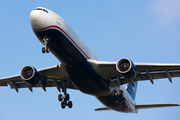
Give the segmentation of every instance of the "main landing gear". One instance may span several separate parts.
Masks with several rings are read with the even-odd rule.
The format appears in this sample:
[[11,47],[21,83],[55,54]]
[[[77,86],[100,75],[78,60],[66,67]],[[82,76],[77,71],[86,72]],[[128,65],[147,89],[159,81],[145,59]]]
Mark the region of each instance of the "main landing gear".
[[48,38],[44,37],[43,39],[43,43],[45,46],[46,47],[42,47],[42,53],[46,53],[44,52],[49,53],[49,49],[47,45],[49,43],[50,39],[51,38]]
[[62,81],[62,85],[63,85],[62,89],[64,93],[64,96],[61,94],[58,95],[58,100],[61,102],[61,106],[63,110],[67,105],[69,108],[72,108],[73,104],[72,105],[72,101],[68,101],[70,100],[70,95],[66,93],[67,85],[64,81]]
[[115,105],[119,105],[120,103],[124,103],[125,101],[125,99],[123,95],[123,91],[121,90],[119,91],[120,95],[119,93],[118,95],[118,91],[114,90],[112,93],[114,98],[114,101]]
[[125,99],[123,93],[122,89],[121,91],[120,88],[120,80],[118,76],[117,78],[117,89],[112,92],[113,98],[114,96],[114,101],[115,105],[119,105],[121,102],[124,106],[125,102]]
[[62,109],[63,109],[67,106],[70,108],[72,108],[72,101],[69,101],[70,97],[69,94],[67,94],[63,96],[61,95],[63,94],[59,94],[58,96],[58,100],[61,101],[62,101],[61,104]]

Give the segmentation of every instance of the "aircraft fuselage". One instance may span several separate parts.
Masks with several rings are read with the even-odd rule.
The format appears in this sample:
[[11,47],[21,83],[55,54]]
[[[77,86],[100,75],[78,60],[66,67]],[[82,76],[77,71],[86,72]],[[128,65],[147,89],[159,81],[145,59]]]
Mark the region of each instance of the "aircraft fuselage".
[[124,88],[122,85],[121,88],[124,93],[124,100],[119,103],[114,103],[115,99],[112,94],[113,91],[116,91],[116,89],[111,87],[109,84],[108,80],[104,80],[99,74],[98,75],[91,65],[87,60],[93,59],[94,60],[99,60],[95,55],[85,44],[75,33],[66,23],[60,16],[53,12],[44,8],[37,8],[31,12],[31,24],[34,32],[42,44],[47,45],[48,48],[56,57],[62,64],[64,67],[64,69],[74,84],[81,92],[95,96],[99,100],[106,106],[112,109],[123,112],[134,112],[136,111],[134,107],[135,103]]

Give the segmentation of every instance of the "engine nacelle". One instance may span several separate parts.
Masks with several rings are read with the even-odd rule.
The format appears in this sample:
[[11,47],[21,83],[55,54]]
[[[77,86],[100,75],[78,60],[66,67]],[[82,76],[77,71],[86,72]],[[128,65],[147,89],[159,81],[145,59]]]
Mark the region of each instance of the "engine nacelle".
[[136,67],[135,67],[134,63],[130,60],[126,58],[123,58],[119,60],[118,61],[116,65],[116,68],[118,71],[119,72],[126,78],[129,79],[134,79],[136,77],[137,73]]
[[40,78],[38,71],[33,67],[31,66],[24,66],[21,70],[20,75],[21,77],[24,81],[25,82],[29,85],[31,86],[35,86],[38,82],[39,84]]

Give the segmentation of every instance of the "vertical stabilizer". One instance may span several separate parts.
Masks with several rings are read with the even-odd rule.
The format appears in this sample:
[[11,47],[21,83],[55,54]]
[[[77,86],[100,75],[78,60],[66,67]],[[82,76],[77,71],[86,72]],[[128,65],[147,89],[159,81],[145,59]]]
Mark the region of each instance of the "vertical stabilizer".
[[138,82],[134,82],[135,86],[135,87],[130,83],[129,82],[126,88],[126,89],[131,96],[134,101],[135,99],[135,97],[136,95]]

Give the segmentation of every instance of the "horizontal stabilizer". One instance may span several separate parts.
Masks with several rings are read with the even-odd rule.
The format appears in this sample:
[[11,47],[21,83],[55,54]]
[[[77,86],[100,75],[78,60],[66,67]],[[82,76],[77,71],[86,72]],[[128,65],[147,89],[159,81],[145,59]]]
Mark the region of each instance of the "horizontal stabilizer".
[[137,105],[135,106],[137,110],[138,109],[142,109],[153,108],[166,107],[180,106],[179,104],[146,104],[142,105]]
[[96,108],[95,111],[101,111],[110,110],[112,110],[106,107],[102,108]]

